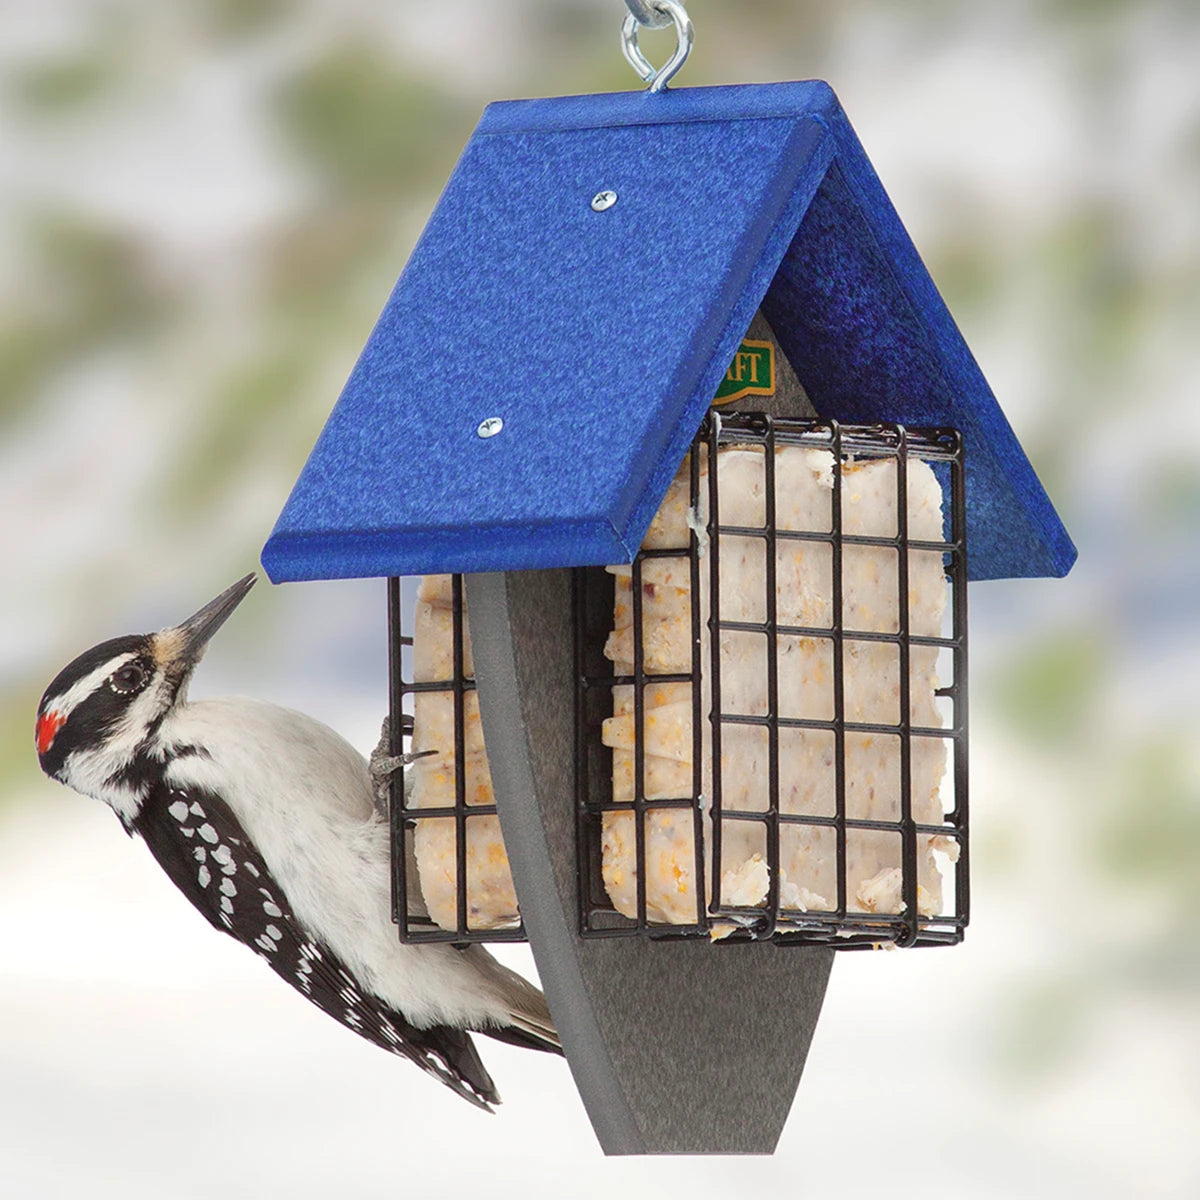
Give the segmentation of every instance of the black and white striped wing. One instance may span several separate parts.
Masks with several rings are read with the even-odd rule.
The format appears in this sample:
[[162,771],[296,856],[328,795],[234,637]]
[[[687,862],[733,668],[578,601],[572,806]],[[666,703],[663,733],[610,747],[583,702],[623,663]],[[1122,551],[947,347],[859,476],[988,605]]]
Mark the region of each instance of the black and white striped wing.
[[467,1031],[445,1025],[419,1029],[375,997],[363,991],[341,960],[296,920],[285,895],[228,806],[217,794],[198,788],[179,789],[161,785],[153,789],[131,829],[139,834],[173,882],[215,927],[249,946],[289,983],[334,1019],[385,1050],[407,1057],[472,1103],[487,1110],[500,1099]]

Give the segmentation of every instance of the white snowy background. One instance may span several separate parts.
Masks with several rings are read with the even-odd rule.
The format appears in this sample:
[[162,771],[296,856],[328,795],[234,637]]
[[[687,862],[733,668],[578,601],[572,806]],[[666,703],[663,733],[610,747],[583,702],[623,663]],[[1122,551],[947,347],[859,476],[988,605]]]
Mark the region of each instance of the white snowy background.
[[[720,1196],[1193,1197],[1200,1194],[1200,638],[1200,350],[1200,10],[1187,0],[907,0],[692,0],[698,45],[680,85],[818,77],[830,80],[1082,552],[1070,578],[972,586],[974,920],[960,949],[839,957],[800,1091],[776,1156],[763,1159],[604,1160],[562,1062],[488,1044],[484,1051],[507,1103],[491,1118],[330,1022],[231,940],[216,937],[104,808],[40,777],[32,747],[33,710],[43,687],[64,663],[96,640],[177,621],[249,568],[481,108],[488,99],[634,87],[617,47],[620,0],[210,0],[0,0],[0,1196],[14,1200],[376,1196]],[[386,698],[383,584],[260,585],[211,648],[193,693],[245,692],[311,711],[369,750]],[[646,36],[652,58],[665,55],[664,35]]]

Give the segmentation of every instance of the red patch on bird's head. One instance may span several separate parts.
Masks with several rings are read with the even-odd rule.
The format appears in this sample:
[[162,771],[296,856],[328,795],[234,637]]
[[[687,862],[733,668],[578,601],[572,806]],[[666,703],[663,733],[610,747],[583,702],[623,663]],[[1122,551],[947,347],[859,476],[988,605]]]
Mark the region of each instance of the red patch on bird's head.
[[48,751],[55,737],[67,718],[56,710],[50,710],[38,716],[36,728],[36,737],[37,749],[40,756],[44,756]]

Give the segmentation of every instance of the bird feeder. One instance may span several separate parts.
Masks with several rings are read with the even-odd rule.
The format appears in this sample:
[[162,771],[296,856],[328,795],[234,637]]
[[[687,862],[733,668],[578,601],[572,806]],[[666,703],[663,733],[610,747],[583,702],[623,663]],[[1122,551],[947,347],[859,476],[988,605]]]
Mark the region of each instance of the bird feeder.
[[[957,943],[968,920],[966,580],[1065,575],[1076,553],[828,85],[806,82],[502,102],[487,107],[298,481],[262,556],[272,581],[387,577],[393,750],[404,746],[414,701],[438,693],[452,719],[453,764],[443,801],[418,807],[398,780],[392,804],[398,935],[412,941],[528,940],[575,1079],[605,1152],[771,1152],[797,1089],[836,948]],[[499,819],[518,908],[505,928],[474,920],[468,853],[472,823]],[[439,926],[414,902],[412,844],[430,821],[451,837],[447,876],[458,887]],[[415,678],[406,576],[433,576],[447,641],[445,670]],[[471,714],[480,716],[495,804],[471,804]],[[854,600],[863,573],[892,597],[886,612],[865,616]],[[651,644],[651,609],[676,632]],[[873,518],[856,508],[868,487],[880,497]],[[892,701],[874,709],[861,698],[871,683]],[[931,848],[942,851],[941,883],[926,874]],[[690,885],[664,896],[662,872]]]

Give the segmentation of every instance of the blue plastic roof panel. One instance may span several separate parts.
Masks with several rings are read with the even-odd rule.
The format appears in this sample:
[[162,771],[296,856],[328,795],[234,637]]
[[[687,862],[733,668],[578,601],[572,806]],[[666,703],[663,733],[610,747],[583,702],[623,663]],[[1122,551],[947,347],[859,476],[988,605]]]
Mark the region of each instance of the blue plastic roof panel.
[[[845,420],[957,426],[965,436],[971,578],[1065,574],[1075,558],[1073,547],[828,86],[814,82],[504,102],[487,107],[264,548],[263,564],[274,581],[551,567],[630,561],[754,314],[760,305],[819,414]],[[498,415],[505,424],[497,437],[479,438],[479,422]],[[613,207],[593,212],[591,198],[604,189],[618,193]]]

